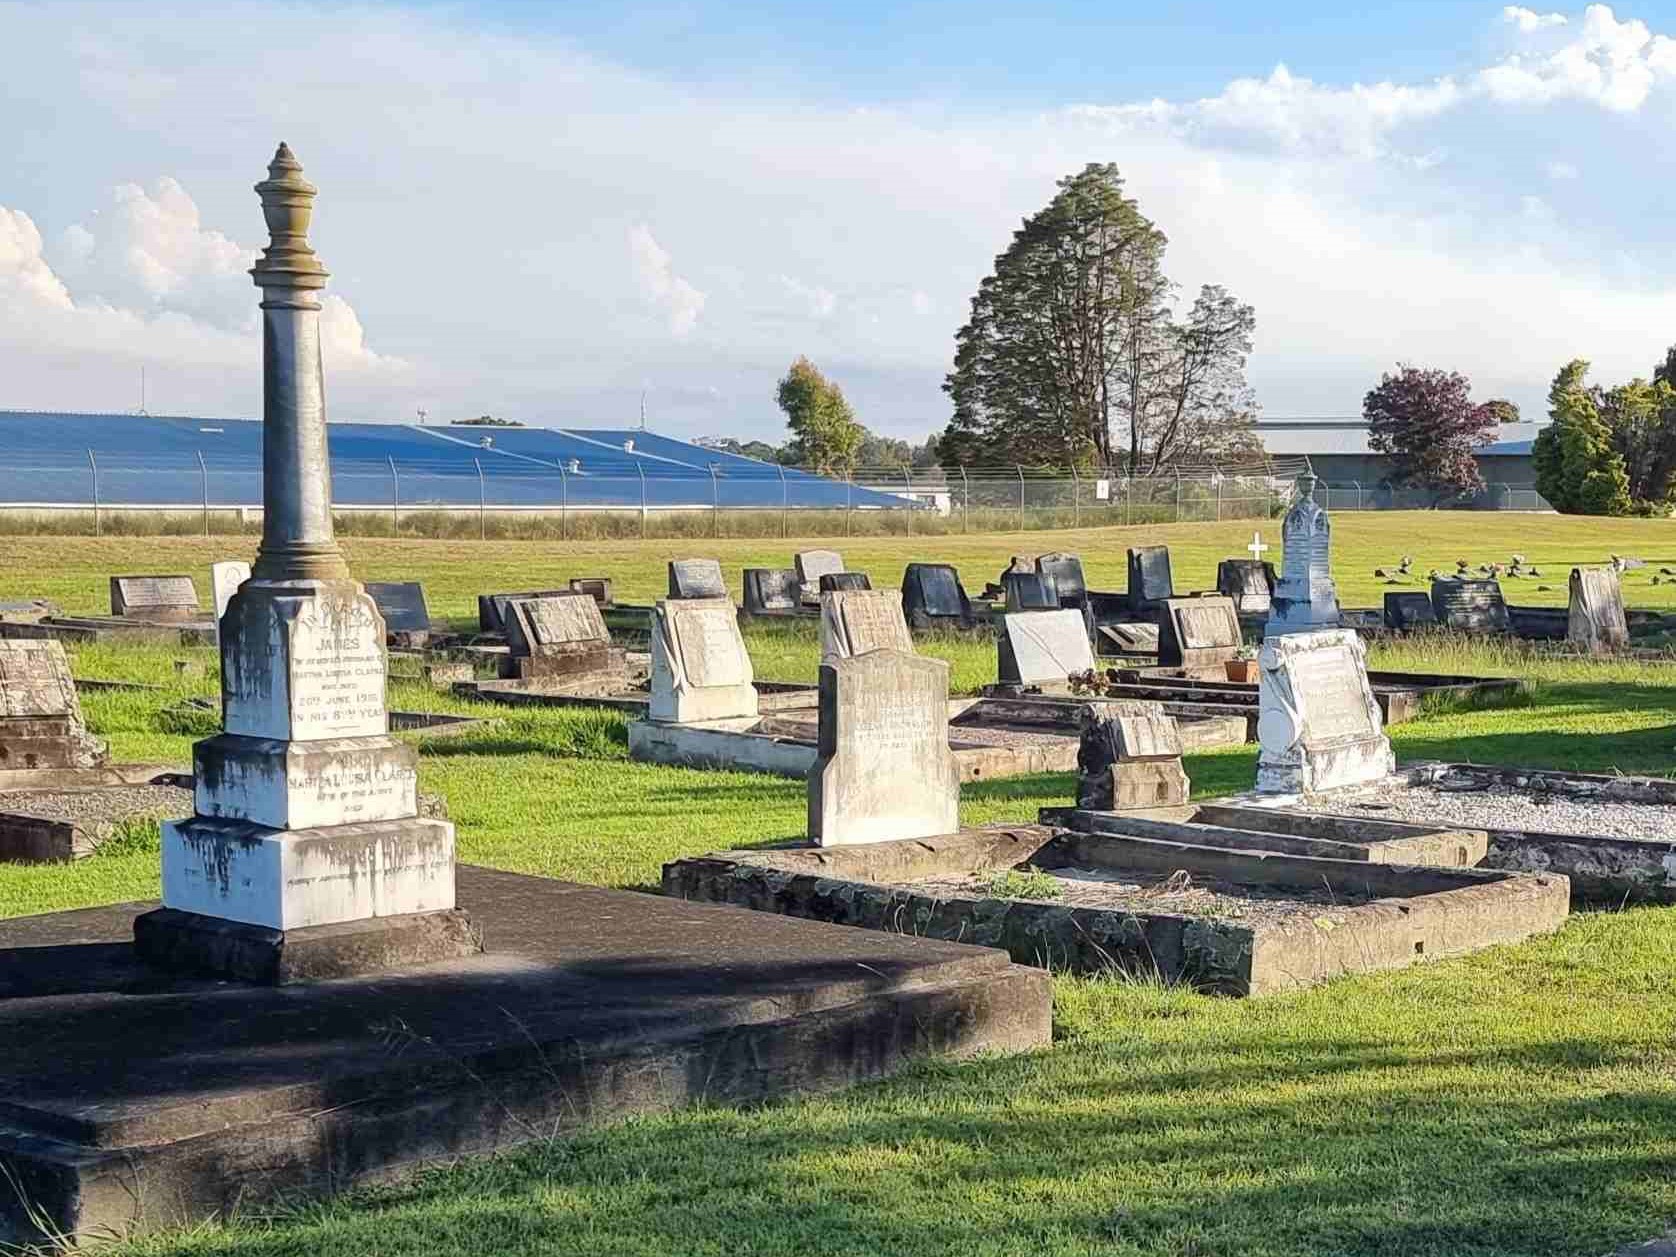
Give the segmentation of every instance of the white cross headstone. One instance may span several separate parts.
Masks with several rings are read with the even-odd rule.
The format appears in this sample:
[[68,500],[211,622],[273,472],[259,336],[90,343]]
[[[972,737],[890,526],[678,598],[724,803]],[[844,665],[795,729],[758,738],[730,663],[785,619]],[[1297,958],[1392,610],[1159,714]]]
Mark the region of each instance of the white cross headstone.
[[1254,531],[1252,541],[1246,548],[1253,556],[1253,561],[1261,562],[1261,554],[1271,547],[1262,541],[1261,533]]

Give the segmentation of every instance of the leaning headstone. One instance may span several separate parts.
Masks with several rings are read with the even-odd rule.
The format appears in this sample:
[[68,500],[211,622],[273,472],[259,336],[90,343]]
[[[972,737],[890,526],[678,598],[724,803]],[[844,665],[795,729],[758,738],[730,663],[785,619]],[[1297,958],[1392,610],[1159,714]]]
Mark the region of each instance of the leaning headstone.
[[1258,737],[1260,744],[1256,787],[1259,793],[1304,794],[1381,780],[1395,771],[1395,761],[1366,672],[1364,643],[1356,630],[1338,629],[1275,636],[1265,639],[1259,656],[1260,678]]
[[668,568],[668,597],[672,599],[724,599],[728,597],[719,560],[699,558],[670,561]]
[[423,647],[432,629],[423,587],[419,582],[366,582],[364,588],[373,599],[385,623],[387,636],[392,645],[413,648]]
[[1439,579],[1432,582],[1431,597],[1437,622],[1445,628],[1465,633],[1486,634],[1510,632],[1510,619],[1503,592],[1498,581],[1491,579]]
[[1055,552],[1039,556],[1035,563],[1036,572],[1051,582],[1061,606],[1082,606],[1086,600],[1087,590],[1086,581],[1080,556],[1073,553]]
[[1273,564],[1246,559],[1225,559],[1218,562],[1216,592],[1231,597],[1238,615],[1267,616],[1272,608],[1272,597],[1277,578]]
[[819,638],[822,663],[837,658],[847,658],[877,650],[892,650],[914,654],[913,642],[904,616],[900,597],[894,591],[850,590],[830,592],[822,596]]
[[1001,684],[1053,688],[1065,688],[1071,676],[1081,676],[1095,669],[1095,662],[1083,615],[1079,609],[1069,607],[1048,611],[1005,613],[1002,617],[1002,630],[997,639],[998,677]]
[[91,768],[105,763],[105,746],[87,732],[65,650],[59,641],[50,639],[0,639],[0,772],[35,769]]
[[948,739],[948,663],[895,651],[881,650],[821,664],[818,757],[808,775],[808,833],[813,842],[826,846],[928,837],[958,830],[959,773]]
[[251,576],[251,568],[248,562],[240,560],[212,563],[210,568],[212,593],[217,623],[225,612],[227,604],[240,585]]
[[1032,571],[1026,572],[1003,572],[1003,585],[1006,611],[1013,612],[1055,610],[1059,608],[1059,599],[1052,579]]
[[799,608],[801,597],[801,584],[795,569],[746,568],[743,574],[743,608],[746,615],[781,615],[795,613]]
[[1182,747],[1176,723],[1160,703],[1124,700],[1090,703],[1082,711],[1078,761],[1077,808],[1090,810],[1113,811],[1180,805],[1187,802],[1191,784],[1182,762]]
[[1099,626],[1099,633],[1119,654],[1158,655],[1161,634],[1159,625],[1155,623],[1135,622],[1126,622]]
[[1127,597],[1131,613],[1142,616],[1150,616],[1160,612],[1163,602],[1174,596],[1169,550],[1165,545],[1130,548],[1127,553]]
[[819,579],[819,593],[824,594],[830,592],[844,591],[871,590],[872,586],[868,574],[860,572],[823,573]]
[[1189,672],[1211,670],[1222,672],[1224,664],[1238,656],[1243,640],[1233,599],[1225,596],[1211,595],[1191,598],[1174,598],[1166,601],[1159,628],[1159,666],[1184,668]]
[[1592,653],[1607,653],[1627,648],[1629,638],[1620,582],[1617,573],[1610,568],[1581,567],[1572,569],[1570,576],[1567,640]]
[[511,600],[507,609],[508,676],[526,679],[540,679],[568,688],[577,687],[627,689],[626,652],[611,644],[610,636],[594,598],[582,593],[568,594]]
[[138,575],[134,576],[114,576],[109,579],[112,616],[160,620],[190,619],[200,614],[198,598],[190,577],[185,575]]
[[910,563],[904,573],[901,596],[904,613],[911,628],[923,630],[934,627],[969,627],[972,621],[971,604],[955,568],[944,564]]
[[758,716],[758,703],[752,664],[739,629],[736,610],[730,599],[662,599],[654,605],[652,637],[650,719],[664,723],[686,723]]
[[1318,478],[1308,472],[1298,479],[1298,496],[1282,523],[1282,573],[1273,593],[1271,613],[1265,627],[1265,636],[1337,627],[1342,619],[1330,568],[1331,524],[1326,511],[1312,497]]
[[606,577],[569,578],[568,587],[570,592],[584,593],[593,598],[597,606],[604,608],[613,607],[613,590],[611,578]]
[[1425,593],[1417,591],[1394,591],[1385,593],[1383,600],[1383,621],[1386,628],[1405,633],[1437,626],[1438,621],[1431,597]]
[[830,550],[810,550],[795,553],[794,564],[802,589],[803,600],[812,602],[818,600],[820,576],[845,571],[843,558],[838,552]]
[[486,633],[504,633],[506,629],[507,607],[511,600],[522,598],[538,598],[559,596],[576,591],[568,589],[549,589],[485,594],[478,594],[478,609],[480,630]]

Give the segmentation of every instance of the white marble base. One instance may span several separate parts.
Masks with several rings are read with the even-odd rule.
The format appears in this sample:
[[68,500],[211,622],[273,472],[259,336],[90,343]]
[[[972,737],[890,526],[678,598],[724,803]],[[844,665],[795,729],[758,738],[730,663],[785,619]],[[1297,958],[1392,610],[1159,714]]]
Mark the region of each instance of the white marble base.
[[251,821],[274,828],[293,829],[406,818],[417,815],[417,754],[413,748],[389,736],[300,742],[290,742],[225,734],[194,744],[195,810],[199,816]]

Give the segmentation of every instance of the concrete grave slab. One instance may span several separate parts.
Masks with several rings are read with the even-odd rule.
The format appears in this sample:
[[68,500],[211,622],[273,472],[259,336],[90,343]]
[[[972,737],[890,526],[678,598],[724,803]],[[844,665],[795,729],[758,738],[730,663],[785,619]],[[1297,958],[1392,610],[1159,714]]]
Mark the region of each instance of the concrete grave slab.
[[0,782],[21,771],[97,768],[107,762],[105,744],[88,733],[67,656],[61,643],[53,640],[0,640]]

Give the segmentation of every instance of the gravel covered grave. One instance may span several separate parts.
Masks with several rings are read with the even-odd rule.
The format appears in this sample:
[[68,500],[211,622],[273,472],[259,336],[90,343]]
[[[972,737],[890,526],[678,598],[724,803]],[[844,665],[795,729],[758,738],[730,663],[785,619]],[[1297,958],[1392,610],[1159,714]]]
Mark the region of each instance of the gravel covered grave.
[[175,786],[142,784],[62,791],[20,791],[0,792],[0,812],[56,821],[67,821],[82,825],[94,825],[142,816],[165,818],[190,816],[193,812],[193,794],[191,790]]
[[1519,790],[1498,786],[1453,787],[1390,781],[1339,790],[1302,801],[1297,807],[1314,812],[1361,816],[1386,820],[1477,828],[1521,830],[1652,840],[1676,840],[1676,807],[1658,804],[1571,797],[1556,792]]

